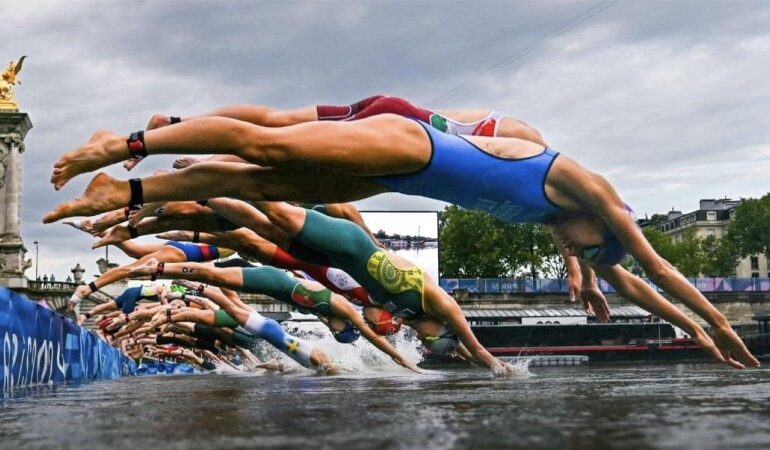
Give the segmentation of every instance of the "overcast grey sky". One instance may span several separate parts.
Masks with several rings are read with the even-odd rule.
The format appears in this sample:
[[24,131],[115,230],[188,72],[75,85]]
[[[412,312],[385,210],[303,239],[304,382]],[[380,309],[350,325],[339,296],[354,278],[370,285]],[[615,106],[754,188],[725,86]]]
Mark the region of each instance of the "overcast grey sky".
[[[676,209],[695,210],[699,198],[760,196],[768,191],[770,167],[770,4],[759,2],[401,2],[133,2],[3,1],[0,10],[0,64],[28,54],[15,94],[36,127],[28,134],[24,179],[23,235],[29,248],[36,238],[41,244],[41,272],[65,276],[77,260],[93,275],[98,252],[88,251],[91,238],[59,224],[43,226],[40,217],[56,204],[80,194],[91,176],[79,176],[57,194],[48,182],[52,165],[60,154],[84,142],[98,127],[127,132],[142,128],[152,113],[191,114],[225,104],[252,103],[288,108],[320,103],[348,103],[375,93],[399,94],[422,106],[440,108],[478,107],[495,109],[518,117],[538,127],[552,146],[607,177],[639,215]],[[424,199],[387,195],[361,202],[362,209],[436,209],[442,204]],[[135,170],[140,176],[169,165],[172,157],[152,157]],[[108,171],[115,176],[127,178],[118,165]]]

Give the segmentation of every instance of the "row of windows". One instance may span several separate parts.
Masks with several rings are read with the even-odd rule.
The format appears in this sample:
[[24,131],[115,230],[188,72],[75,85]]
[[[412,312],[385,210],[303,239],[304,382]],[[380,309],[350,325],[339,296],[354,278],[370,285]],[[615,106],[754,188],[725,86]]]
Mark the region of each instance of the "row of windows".
[[[680,217],[670,222],[662,224],[660,227],[660,231],[669,231],[676,228],[683,227],[689,224],[696,222],[697,218],[696,213],[690,213],[690,214]],[[717,211],[706,211],[706,221],[717,221]],[[730,211],[730,218],[734,217],[734,209]]]

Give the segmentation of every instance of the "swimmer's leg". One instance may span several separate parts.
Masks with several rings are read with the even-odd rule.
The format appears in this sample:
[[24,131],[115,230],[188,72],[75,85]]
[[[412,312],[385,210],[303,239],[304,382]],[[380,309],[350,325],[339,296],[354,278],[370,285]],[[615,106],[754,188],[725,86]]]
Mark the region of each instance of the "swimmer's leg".
[[[328,256],[333,266],[348,271],[352,265],[359,264],[365,265],[369,256],[379,249],[362,228],[351,221],[329,217],[321,213],[294,206],[283,202],[259,202],[258,206],[274,224],[311,249]],[[332,235],[336,239],[329,239]]]
[[207,206],[231,222],[250,229],[267,239],[277,244],[285,246],[288,245],[288,237],[286,233],[274,225],[265,215],[252,205],[243,201],[230,198],[218,197],[220,198],[213,198],[207,201]]
[[[313,173],[309,175],[307,171],[264,168],[246,164],[240,165],[221,163],[203,163],[175,172],[143,178],[141,182],[144,202],[183,200],[198,200],[202,198],[227,197],[261,201],[317,201],[325,203],[348,202],[387,192],[386,188],[366,178],[344,176],[328,173]],[[75,216],[89,216],[123,207],[131,203],[132,193],[129,181],[116,180],[105,173],[100,173],[91,181],[82,197],[63,203],[44,217],[44,224]]]
[[[311,106],[290,110],[279,110],[259,105],[230,105],[207,112],[199,115],[179,117],[179,122],[194,120],[210,117],[221,117],[230,118],[266,127],[281,127],[319,120],[316,106]],[[146,129],[151,130],[172,124],[170,116],[156,114],[151,117]]]
[[[422,168],[431,157],[431,143],[423,128],[414,121],[390,114],[386,114],[353,122],[313,122],[278,128],[267,128],[228,118],[204,118],[145,132],[142,145],[135,139],[133,147],[139,146],[146,154],[205,153],[232,154],[259,165],[274,167],[300,166],[309,164],[336,169],[357,176],[373,176],[415,172]],[[62,156],[55,164],[51,180],[57,190],[73,177],[120,161],[131,156],[127,137],[101,130],[88,143]]]
[[245,329],[252,334],[265,340],[304,367],[312,369],[320,369],[328,372],[333,371],[331,361],[325,353],[307,341],[287,334],[278,323],[274,320],[266,318],[255,312],[251,312],[244,326]]
[[161,233],[166,231],[175,230],[210,231],[220,231],[221,223],[210,214],[195,217],[183,218],[169,218],[165,217],[159,218],[149,218],[144,220],[135,227],[133,233],[128,226],[122,225],[117,225],[109,230],[104,236],[92,245],[92,250],[107,245],[112,245],[132,239],[136,236],[140,236]]
[[431,116],[433,112],[416,106],[401,98],[388,96],[383,96],[373,101],[368,104],[358,112],[346,120],[359,120],[377,115],[388,114],[395,114],[404,117],[412,117],[427,123],[431,123]]

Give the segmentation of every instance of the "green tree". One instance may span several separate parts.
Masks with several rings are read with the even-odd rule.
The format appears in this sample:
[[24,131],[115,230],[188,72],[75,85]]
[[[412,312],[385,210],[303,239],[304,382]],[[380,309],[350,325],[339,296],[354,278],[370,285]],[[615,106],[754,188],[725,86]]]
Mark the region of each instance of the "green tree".
[[754,254],[761,253],[770,259],[770,194],[767,194],[759,199],[747,199],[740,205],[736,208],[734,220],[730,224],[728,228],[728,234],[734,241],[738,252],[743,258]]
[[440,215],[440,237],[439,258],[440,276],[445,277],[492,277],[507,276],[510,271],[502,257],[502,248],[505,244],[502,238],[502,231],[494,218],[488,215],[463,209],[456,206],[449,206]]
[[668,215],[666,214],[653,214],[649,219],[649,225],[657,225],[668,220]]
[[734,276],[737,264],[740,256],[733,237],[728,233],[718,240],[715,236],[708,236],[701,241],[701,247],[704,258],[704,264],[701,272],[708,277],[727,277]]
[[505,277],[525,275],[535,278],[542,275],[549,276],[560,273],[559,265],[552,260],[557,251],[548,231],[544,226],[532,224],[513,224],[505,223],[485,213],[466,210],[455,206],[449,206],[440,215],[440,246],[439,251],[440,271],[441,277]]
[[685,230],[682,235],[682,240],[674,245],[675,252],[676,256],[675,265],[681,273],[687,277],[698,277],[702,272],[705,265],[705,255],[702,250],[701,239],[697,236],[697,232],[696,228],[692,227]]
[[530,276],[534,280],[540,278],[557,278],[566,276],[566,265],[557,248],[547,227],[539,224],[526,223],[512,225],[511,236],[519,240],[519,245],[509,249],[513,252],[509,256],[512,262],[517,261],[526,265]]
[[651,226],[643,228],[643,233],[652,246],[659,255],[670,262],[674,263],[674,261],[677,257],[677,252],[674,244],[672,241],[671,237],[658,230],[657,228]]
[[698,237],[695,227],[684,230],[681,241],[675,243],[669,236],[652,227],[646,227],[643,231],[648,240],[659,255],[678,268],[681,273],[688,277],[706,276],[711,277],[724,277],[733,275],[740,256],[735,238],[729,230],[720,240],[714,236]]
[[678,268],[681,273],[688,277],[697,277],[704,269],[706,258],[700,239],[695,228],[686,229],[683,233],[681,241],[674,243],[670,237],[654,227],[645,227],[643,230],[644,235],[659,255]]

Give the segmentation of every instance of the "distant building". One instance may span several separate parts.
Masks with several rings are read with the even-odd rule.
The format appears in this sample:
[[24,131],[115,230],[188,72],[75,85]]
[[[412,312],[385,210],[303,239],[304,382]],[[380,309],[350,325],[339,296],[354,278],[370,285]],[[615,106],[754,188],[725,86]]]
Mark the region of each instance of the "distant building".
[[[668,213],[666,220],[657,224],[658,230],[670,236],[673,242],[682,242],[685,229],[695,228],[697,237],[703,238],[710,236],[714,236],[718,239],[724,235],[731,220],[735,214],[735,210],[742,202],[741,200],[721,199],[701,199],[698,210],[684,214],[680,211],[673,210]],[[758,254],[740,260],[736,270],[736,276],[740,278],[749,278],[770,277],[770,268],[764,255]]]

